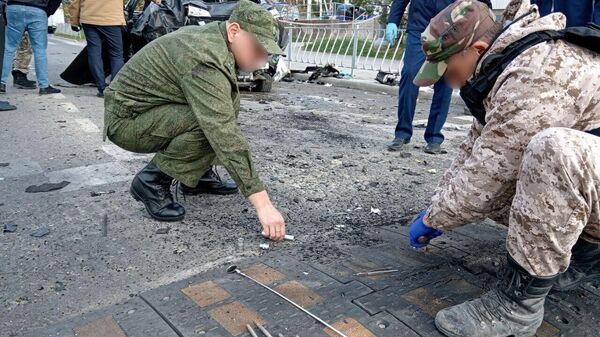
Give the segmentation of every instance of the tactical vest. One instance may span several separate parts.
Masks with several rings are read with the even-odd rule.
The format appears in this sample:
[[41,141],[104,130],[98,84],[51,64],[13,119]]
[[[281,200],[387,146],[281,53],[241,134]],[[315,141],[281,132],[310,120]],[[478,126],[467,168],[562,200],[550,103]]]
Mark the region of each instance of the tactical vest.
[[[592,23],[584,27],[572,27],[558,31],[554,30],[548,30],[540,31],[530,34],[506,47],[503,51],[489,55],[483,62],[477,75],[464,86],[460,90],[460,95],[471,113],[482,125],[486,124],[486,113],[483,102],[492,89],[498,77],[515,58],[529,48],[543,42],[561,40],[583,47],[597,53],[600,53],[600,26]],[[600,137],[600,128],[589,131],[588,132]]]

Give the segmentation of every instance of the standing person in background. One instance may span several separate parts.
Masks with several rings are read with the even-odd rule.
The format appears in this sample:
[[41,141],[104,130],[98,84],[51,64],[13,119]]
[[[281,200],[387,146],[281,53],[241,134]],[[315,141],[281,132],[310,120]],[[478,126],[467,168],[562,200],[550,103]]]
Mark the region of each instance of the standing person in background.
[[48,16],[54,13],[60,4],[61,0],[8,0],[8,5],[6,10],[8,23],[6,33],[5,53],[3,59],[3,66],[0,87],[0,91],[6,90],[6,83],[12,68],[15,53],[25,33],[28,33],[31,43],[34,56],[36,73],[37,77],[40,95],[59,93],[62,91],[51,86],[48,77],[47,57],[46,53],[48,41]]
[[124,64],[122,31],[125,24],[123,1],[119,0],[75,0],[71,3],[70,10],[71,23],[73,31],[79,31],[81,26],[84,30],[87,43],[89,67],[96,84],[98,90],[97,97],[104,97],[104,90],[107,86],[102,55],[103,41],[107,47],[110,59],[111,71],[111,80],[114,80],[117,74]]
[[36,85],[35,81],[32,81],[27,78],[29,71],[29,65],[31,61],[33,54],[29,38],[28,33],[25,33],[23,38],[16,53],[12,68],[13,84],[15,88],[22,89],[36,89]]
[[[0,0],[0,59],[3,59],[5,46],[5,37],[6,15],[6,0]],[[7,111],[14,110],[17,108],[6,101],[0,101],[0,111]],[[1,69],[0,71],[0,77],[1,75]]]
[[600,25],[600,0],[536,0],[531,3],[537,5],[541,16],[545,16],[553,12],[562,12],[567,18],[567,27],[580,26],[584,26],[588,23],[593,22]]
[[[409,0],[394,0],[390,9],[386,31],[386,39],[390,45],[394,45],[398,37],[398,29],[402,18],[409,3],[411,3],[408,16],[408,24],[406,29],[407,37],[403,60],[404,64],[401,73],[399,86],[398,121],[395,130],[394,140],[388,146],[389,151],[398,151],[411,141],[412,133],[412,126],[419,89],[413,82],[415,77],[425,60],[425,56],[422,50],[421,39],[421,34],[425,29],[431,19],[447,6],[451,4],[454,0],[423,0],[410,2]],[[445,83],[444,79],[440,79],[434,86],[434,91],[427,125],[424,137],[427,143],[424,152],[432,154],[441,154],[441,145],[444,140],[444,136],[441,132],[447,117],[452,93],[452,89]],[[490,0],[482,1],[491,8]]]

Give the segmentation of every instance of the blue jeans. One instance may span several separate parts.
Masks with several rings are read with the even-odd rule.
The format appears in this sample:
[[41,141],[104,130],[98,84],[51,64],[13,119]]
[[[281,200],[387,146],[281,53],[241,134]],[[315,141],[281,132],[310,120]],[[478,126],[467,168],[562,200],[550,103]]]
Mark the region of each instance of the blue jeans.
[[95,81],[99,92],[103,92],[106,86],[106,78],[103,59],[103,41],[105,46],[108,47],[108,52],[111,68],[111,79],[114,79],[117,74],[124,64],[123,53],[122,26],[102,26],[86,24],[82,24],[85,34],[87,42],[88,60],[89,68]]
[[[419,87],[414,84],[413,81],[425,60],[420,39],[420,32],[416,31],[407,31],[408,35],[403,60],[404,64],[401,73],[401,77],[399,85],[398,118],[398,122],[395,131],[395,137],[408,140],[412,137],[412,125],[419,91]],[[441,132],[447,117],[452,94],[452,90],[442,77],[438,82],[434,84],[434,92],[427,125],[424,137],[427,143],[435,143],[440,144],[444,141],[444,137]]]
[[44,10],[34,7],[18,5],[9,5],[7,8],[7,15],[8,23],[5,34],[5,52],[3,60],[1,83],[6,84],[10,74],[15,53],[22,39],[25,32],[28,32],[31,43],[34,56],[36,74],[39,88],[45,88],[49,86],[48,74],[47,57],[46,53],[48,41],[48,21],[46,12]]

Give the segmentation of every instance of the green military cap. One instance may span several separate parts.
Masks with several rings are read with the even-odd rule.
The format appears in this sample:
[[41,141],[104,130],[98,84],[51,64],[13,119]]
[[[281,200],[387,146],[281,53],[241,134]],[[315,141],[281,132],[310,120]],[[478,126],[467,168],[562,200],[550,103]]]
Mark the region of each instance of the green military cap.
[[447,7],[434,17],[421,36],[422,47],[427,59],[414,80],[414,84],[418,86],[428,86],[437,82],[446,72],[448,60],[451,56],[464,50],[490,30],[495,24],[496,16],[488,6],[478,0],[458,0]]
[[283,55],[283,52],[277,42],[279,38],[279,27],[277,22],[271,13],[259,5],[248,0],[240,0],[238,4],[234,9],[228,21],[238,23],[243,30],[251,33],[264,48],[268,54],[277,55]]

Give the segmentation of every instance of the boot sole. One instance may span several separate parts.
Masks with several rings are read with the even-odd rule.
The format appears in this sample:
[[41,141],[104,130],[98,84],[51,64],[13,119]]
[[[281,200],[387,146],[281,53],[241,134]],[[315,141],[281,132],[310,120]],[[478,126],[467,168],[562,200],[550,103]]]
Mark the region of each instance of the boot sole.
[[149,208],[139,195],[130,187],[130,193],[135,200],[143,203],[144,206],[148,214],[154,219],[160,221],[170,222],[171,221],[180,221],[180,220],[184,219],[185,215],[184,215],[177,217],[170,217],[166,218],[158,216],[152,214]]
[[[453,333],[449,331],[438,325],[439,324],[435,321],[434,320],[436,328],[445,335],[449,337],[464,337],[464,336],[456,334]],[[534,337],[536,334],[536,332],[535,332],[531,334],[514,334],[504,337]]]

